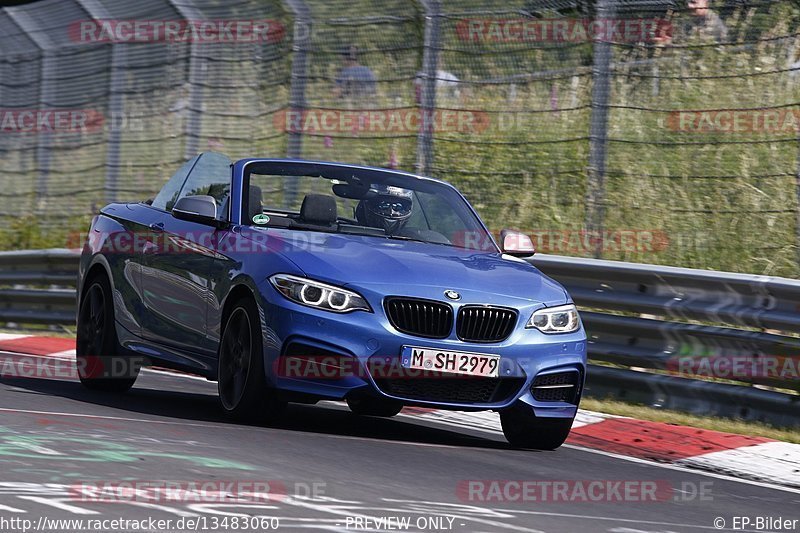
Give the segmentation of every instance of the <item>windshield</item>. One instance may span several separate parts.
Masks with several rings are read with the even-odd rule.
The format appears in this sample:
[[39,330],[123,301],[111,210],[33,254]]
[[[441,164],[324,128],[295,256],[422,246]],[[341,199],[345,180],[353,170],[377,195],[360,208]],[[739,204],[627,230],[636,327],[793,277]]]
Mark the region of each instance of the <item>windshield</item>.
[[375,170],[307,164],[291,168],[265,167],[257,165],[246,173],[248,188],[245,195],[243,223],[263,227],[280,227],[303,231],[319,231],[362,235],[401,240],[410,240],[487,251],[497,251],[489,235],[463,198],[450,187],[434,181],[420,179],[406,175]]

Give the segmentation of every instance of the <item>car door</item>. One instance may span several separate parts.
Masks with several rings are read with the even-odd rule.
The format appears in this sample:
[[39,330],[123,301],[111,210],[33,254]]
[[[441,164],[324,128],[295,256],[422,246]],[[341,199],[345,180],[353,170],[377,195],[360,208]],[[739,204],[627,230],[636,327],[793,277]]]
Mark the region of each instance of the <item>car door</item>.
[[[199,356],[204,360],[200,362],[204,366],[216,357],[216,343],[208,338],[206,323],[209,301],[213,296],[212,279],[217,279],[222,266],[215,251],[215,244],[223,230],[207,225],[172,217],[170,205],[169,212],[165,211],[161,220],[151,227],[155,239],[144,249],[142,284],[147,315],[142,324],[143,336],[151,341]],[[227,218],[227,213],[221,213],[227,205],[231,176],[230,160],[221,154],[203,153],[193,167],[176,199],[191,195],[209,195],[215,197],[220,218]]]

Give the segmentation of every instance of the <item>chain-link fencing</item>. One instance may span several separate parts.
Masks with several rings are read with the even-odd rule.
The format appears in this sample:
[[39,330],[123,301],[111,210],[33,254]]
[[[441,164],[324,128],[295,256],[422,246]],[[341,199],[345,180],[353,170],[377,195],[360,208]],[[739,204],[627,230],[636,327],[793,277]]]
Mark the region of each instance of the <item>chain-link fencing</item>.
[[463,191],[494,231],[511,226],[529,233],[542,252],[791,276],[798,276],[800,161],[800,5],[793,1],[705,0],[385,0],[234,0],[44,0],[0,10],[0,207],[2,248],[60,245],[107,201],[135,201],[151,197],[180,163],[198,151],[218,150],[232,157],[263,156],[334,160],[411,170],[449,180]]

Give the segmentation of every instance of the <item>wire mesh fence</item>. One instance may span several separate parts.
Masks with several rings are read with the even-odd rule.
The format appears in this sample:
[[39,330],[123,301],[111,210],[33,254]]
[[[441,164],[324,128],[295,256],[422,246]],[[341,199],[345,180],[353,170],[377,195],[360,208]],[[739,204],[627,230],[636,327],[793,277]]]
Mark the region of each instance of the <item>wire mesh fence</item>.
[[137,201],[152,196],[179,164],[198,151],[215,150],[232,156],[282,156],[341,161],[411,170],[449,180],[464,192],[493,230],[513,226],[530,234],[542,252],[791,276],[798,276],[800,161],[800,5],[791,1],[686,0],[417,0],[234,0],[44,0],[0,10],[0,218],[0,245],[6,248],[64,244],[70,232],[83,229],[89,216],[107,201]]

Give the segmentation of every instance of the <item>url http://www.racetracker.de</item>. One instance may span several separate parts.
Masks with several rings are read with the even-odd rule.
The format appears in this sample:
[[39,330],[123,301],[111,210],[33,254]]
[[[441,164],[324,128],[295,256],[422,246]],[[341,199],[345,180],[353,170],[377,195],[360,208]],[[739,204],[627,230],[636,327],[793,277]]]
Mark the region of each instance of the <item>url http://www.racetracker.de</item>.
[[57,519],[40,516],[37,520],[18,517],[0,517],[0,531],[28,533],[34,531],[95,531],[99,532],[116,531],[224,531],[232,530],[241,531],[264,531],[280,529],[280,519],[275,517],[259,516],[212,516],[184,517],[176,519],[158,519],[150,517],[141,519],[119,518],[93,519]]

